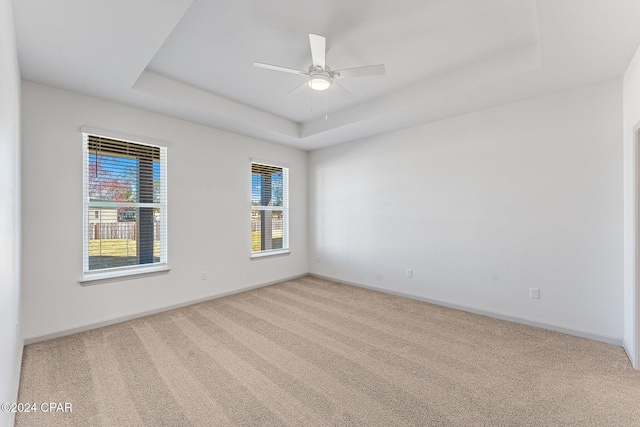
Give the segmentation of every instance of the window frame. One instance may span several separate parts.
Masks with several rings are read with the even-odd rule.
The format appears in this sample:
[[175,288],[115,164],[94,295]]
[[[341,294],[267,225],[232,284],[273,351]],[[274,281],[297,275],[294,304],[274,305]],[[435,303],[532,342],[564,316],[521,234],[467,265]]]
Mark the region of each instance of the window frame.
[[[168,146],[166,142],[83,126],[81,128],[83,156],[82,160],[83,178],[82,183],[83,193],[82,212],[83,230],[83,241],[82,276],[79,282],[83,284],[94,284],[106,281],[131,278],[135,276],[166,273],[170,270],[168,263],[167,200],[167,168]],[[152,204],[160,209],[159,224],[161,236],[160,243],[160,258],[159,262],[148,263],[90,270],[88,265],[89,259],[89,224],[92,211],[90,207],[101,204],[89,200],[88,158],[89,144],[89,136],[101,137],[128,143],[154,147],[160,149],[160,199],[158,203],[154,202]],[[130,203],[129,205],[145,206],[151,203]]]
[[[290,168],[288,164],[281,162],[277,162],[261,159],[251,158],[250,163],[250,192],[249,190],[250,199],[249,203],[251,208],[249,218],[250,225],[249,229],[251,234],[252,226],[252,212],[255,210],[263,211],[270,210],[281,210],[283,217],[283,225],[282,248],[263,250],[256,252],[250,247],[250,254],[251,259],[256,259],[281,255],[286,255],[290,253],[290,187]],[[282,206],[265,206],[252,204],[253,188],[253,164],[257,164],[262,166],[273,167],[282,169],[283,175],[283,202]]]

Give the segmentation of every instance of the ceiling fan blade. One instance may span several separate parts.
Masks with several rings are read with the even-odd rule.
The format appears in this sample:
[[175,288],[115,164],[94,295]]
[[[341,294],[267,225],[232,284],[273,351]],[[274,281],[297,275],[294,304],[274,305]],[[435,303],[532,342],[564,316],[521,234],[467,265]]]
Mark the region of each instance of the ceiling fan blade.
[[375,65],[344,69],[340,70],[333,71],[332,74],[333,78],[342,78],[357,77],[379,75],[385,75],[385,68],[384,64],[378,64],[380,65]]
[[268,69],[278,71],[301,75],[308,75],[308,72],[303,71],[289,68],[280,66],[273,65],[259,62],[255,62],[252,64],[256,67]]
[[305,82],[300,85],[299,85],[285,95],[286,97],[295,96],[296,96],[302,93],[307,86],[308,88],[308,83],[306,80]]
[[332,79],[332,86],[336,88],[335,92],[339,95],[345,98],[355,98],[355,95],[354,95],[336,82],[336,81]]
[[314,67],[320,67],[323,71],[326,65],[325,61],[326,57],[326,41],[325,37],[319,35],[313,34],[309,34],[310,46],[311,47],[312,61]]

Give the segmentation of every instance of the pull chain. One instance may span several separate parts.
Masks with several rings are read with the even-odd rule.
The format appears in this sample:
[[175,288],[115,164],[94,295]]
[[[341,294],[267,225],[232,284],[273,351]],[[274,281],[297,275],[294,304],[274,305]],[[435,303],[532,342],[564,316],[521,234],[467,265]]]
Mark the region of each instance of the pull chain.
[[327,102],[328,97],[327,90],[324,91],[325,95],[325,120],[328,120],[328,100]]

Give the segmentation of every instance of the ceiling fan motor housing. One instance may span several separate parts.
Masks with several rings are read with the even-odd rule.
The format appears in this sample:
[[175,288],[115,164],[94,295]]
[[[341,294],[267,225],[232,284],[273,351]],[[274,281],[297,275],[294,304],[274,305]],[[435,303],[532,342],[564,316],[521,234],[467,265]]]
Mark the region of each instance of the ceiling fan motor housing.
[[308,83],[309,87],[315,90],[321,91],[325,90],[329,88],[332,82],[332,74],[330,70],[327,66],[323,69],[319,66],[310,65],[309,70],[309,78]]

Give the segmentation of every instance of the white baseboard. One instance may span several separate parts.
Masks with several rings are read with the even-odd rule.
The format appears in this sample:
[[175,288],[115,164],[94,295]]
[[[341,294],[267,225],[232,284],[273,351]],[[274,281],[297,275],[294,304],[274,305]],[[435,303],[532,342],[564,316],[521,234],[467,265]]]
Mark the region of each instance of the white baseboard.
[[[24,345],[24,340],[20,339],[19,342],[19,346],[16,363],[15,369],[14,380],[14,398],[12,402],[18,402],[18,397],[20,380],[21,372],[22,360]],[[12,412],[10,416],[9,422],[9,426],[13,427],[15,423],[15,412]]]
[[245,287],[231,291],[217,294],[172,305],[129,315],[121,316],[109,319],[103,321],[86,324],[71,328],[51,332],[44,334],[24,338],[24,345],[27,345],[39,342],[66,336],[85,331],[95,329],[130,320],[178,308],[191,305],[210,300],[251,290],[302,277],[308,276],[308,273],[302,274],[252,286]]
[[405,293],[390,290],[348,281],[312,273],[309,273],[310,276],[355,286],[412,299],[450,308],[472,313],[486,316],[515,323],[536,327],[578,337],[602,342],[620,347],[624,347],[622,338],[614,337],[592,333],[591,332],[567,328],[561,326],[513,316],[486,310],[475,307],[467,306],[440,300],[427,298]]
[[623,339],[623,345],[622,345],[632,365],[635,369],[638,369],[634,356],[634,353],[626,340]]
[[364,288],[447,307],[512,322],[554,331],[574,336],[602,342],[624,348],[633,364],[632,353],[622,338],[607,336],[560,326],[482,309],[430,298],[426,298],[410,294],[343,280],[336,278],[310,273],[302,274],[235,290],[181,303],[130,315],[113,318],[104,321],[87,324],[76,327],[24,338],[24,345],[26,345],[90,330],[178,308],[250,290],[259,288],[309,275],[311,276]]

